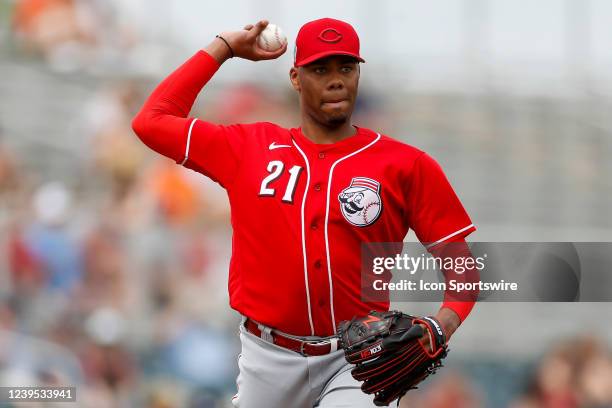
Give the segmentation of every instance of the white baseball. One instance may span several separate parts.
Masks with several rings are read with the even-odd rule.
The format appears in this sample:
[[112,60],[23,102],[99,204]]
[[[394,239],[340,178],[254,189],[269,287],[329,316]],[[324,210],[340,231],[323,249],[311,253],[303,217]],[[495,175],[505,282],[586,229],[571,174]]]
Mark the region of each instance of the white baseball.
[[260,34],[257,38],[257,45],[261,48],[267,51],[275,51],[281,48],[287,43],[287,39],[282,30],[277,25],[269,23],[266,27]]

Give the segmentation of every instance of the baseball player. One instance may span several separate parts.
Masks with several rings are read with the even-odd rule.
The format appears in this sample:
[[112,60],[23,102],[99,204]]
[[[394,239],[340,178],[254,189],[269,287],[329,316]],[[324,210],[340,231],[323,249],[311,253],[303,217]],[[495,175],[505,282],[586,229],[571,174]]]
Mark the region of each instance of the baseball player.
[[[247,408],[373,407],[372,396],[361,391],[335,335],[341,321],[368,314],[370,310],[387,311],[389,302],[364,303],[360,295],[360,246],[362,242],[401,242],[410,228],[430,250],[447,241],[462,242],[475,228],[437,162],[421,150],[351,122],[351,115],[356,102],[360,73],[360,43],[356,31],[347,22],[326,18],[309,22],[300,29],[295,42],[294,64],[289,73],[290,82],[300,99],[301,126],[289,129],[267,122],[224,126],[188,116],[196,97],[220,67],[233,57],[256,61],[279,58],[287,49],[287,45],[276,51],[262,50],[255,40],[268,23],[264,19],[239,31],[223,32],[172,73],[154,90],[133,122],[133,130],[148,147],[208,177],[225,188],[229,196],[233,237],[229,280],[230,306],[243,316],[239,331],[242,345],[234,406]],[[446,302],[435,316],[449,338],[472,309],[472,302]],[[428,344],[428,336],[423,334],[422,344]]]

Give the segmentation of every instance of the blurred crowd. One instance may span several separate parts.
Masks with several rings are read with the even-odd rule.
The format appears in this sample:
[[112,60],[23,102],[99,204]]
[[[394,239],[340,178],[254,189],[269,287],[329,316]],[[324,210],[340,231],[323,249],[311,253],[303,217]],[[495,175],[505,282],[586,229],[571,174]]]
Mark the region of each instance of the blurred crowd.
[[[130,81],[113,81],[110,85],[102,84],[89,101],[84,101],[75,115],[83,146],[67,153],[72,173],[67,178],[44,167],[45,157],[34,158],[6,142],[13,136],[0,128],[0,385],[76,384],[80,407],[221,407],[235,392],[238,317],[229,310],[227,298],[227,269],[230,247],[229,215],[224,191],[202,177],[148,151],[131,131],[131,120],[143,102],[143,88]],[[121,25],[110,2],[83,0],[15,0],[12,16],[12,41],[20,55],[40,60],[56,71],[72,72],[118,61],[115,57],[134,44],[132,34]],[[218,111],[220,116],[249,109],[249,102],[238,102]]]
[[511,408],[576,408],[580,407],[597,408],[603,408],[612,407],[612,358],[609,347],[596,338],[585,336],[563,341],[553,347],[551,351],[547,353],[535,369],[524,396],[513,404]]
[[228,217],[226,200],[219,188],[168,160],[149,153],[131,132],[130,120],[142,101],[133,97],[134,89],[124,83],[109,90],[105,89],[83,110],[89,143],[88,154],[74,161],[75,177],[65,180],[33,171],[19,155],[0,142],[0,343],[0,384],[77,383],[81,406],[102,407],[146,406],[157,407],[214,406],[214,400],[233,391],[237,346],[235,333],[237,320],[227,305],[226,284],[229,255]]
[[123,24],[117,12],[117,2],[93,0],[17,0],[12,15],[12,28],[15,39],[22,51],[43,57],[52,68],[61,71],[73,71],[99,65],[107,66],[118,61],[122,54],[135,47],[138,43],[136,33],[131,24]]

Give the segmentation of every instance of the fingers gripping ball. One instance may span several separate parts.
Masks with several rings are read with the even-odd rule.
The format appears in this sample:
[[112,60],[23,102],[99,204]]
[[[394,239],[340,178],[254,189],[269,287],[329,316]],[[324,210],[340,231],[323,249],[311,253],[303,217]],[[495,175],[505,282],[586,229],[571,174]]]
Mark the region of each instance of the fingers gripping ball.
[[[352,376],[363,384],[361,390],[368,394],[375,394],[374,403],[378,406],[387,406],[393,401],[402,397],[408,390],[416,388],[418,384],[442,366],[441,361],[447,354],[446,337],[439,323],[431,317],[417,318],[397,311],[383,312],[372,311],[368,316],[355,318],[350,321],[341,322],[337,333],[347,361],[355,366],[351,372]],[[431,349],[425,347],[420,341],[425,332],[423,326],[429,334]]]
[[275,51],[283,47],[287,43],[287,39],[281,28],[274,24],[268,24],[265,29],[261,32],[257,38],[257,45],[261,48],[267,51]]

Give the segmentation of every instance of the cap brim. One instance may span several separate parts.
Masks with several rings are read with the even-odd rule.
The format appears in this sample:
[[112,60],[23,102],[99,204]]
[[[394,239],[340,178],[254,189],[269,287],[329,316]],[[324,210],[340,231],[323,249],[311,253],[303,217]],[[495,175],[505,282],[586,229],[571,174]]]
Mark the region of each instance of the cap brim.
[[298,63],[295,64],[296,67],[303,66],[311,63],[315,61],[329,56],[338,55],[349,56],[354,58],[360,62],[365,64],[365,60],[359,56],[353,53],[348,52],[334,51],[325,51],[310,56],[310,57],[306,58]]

